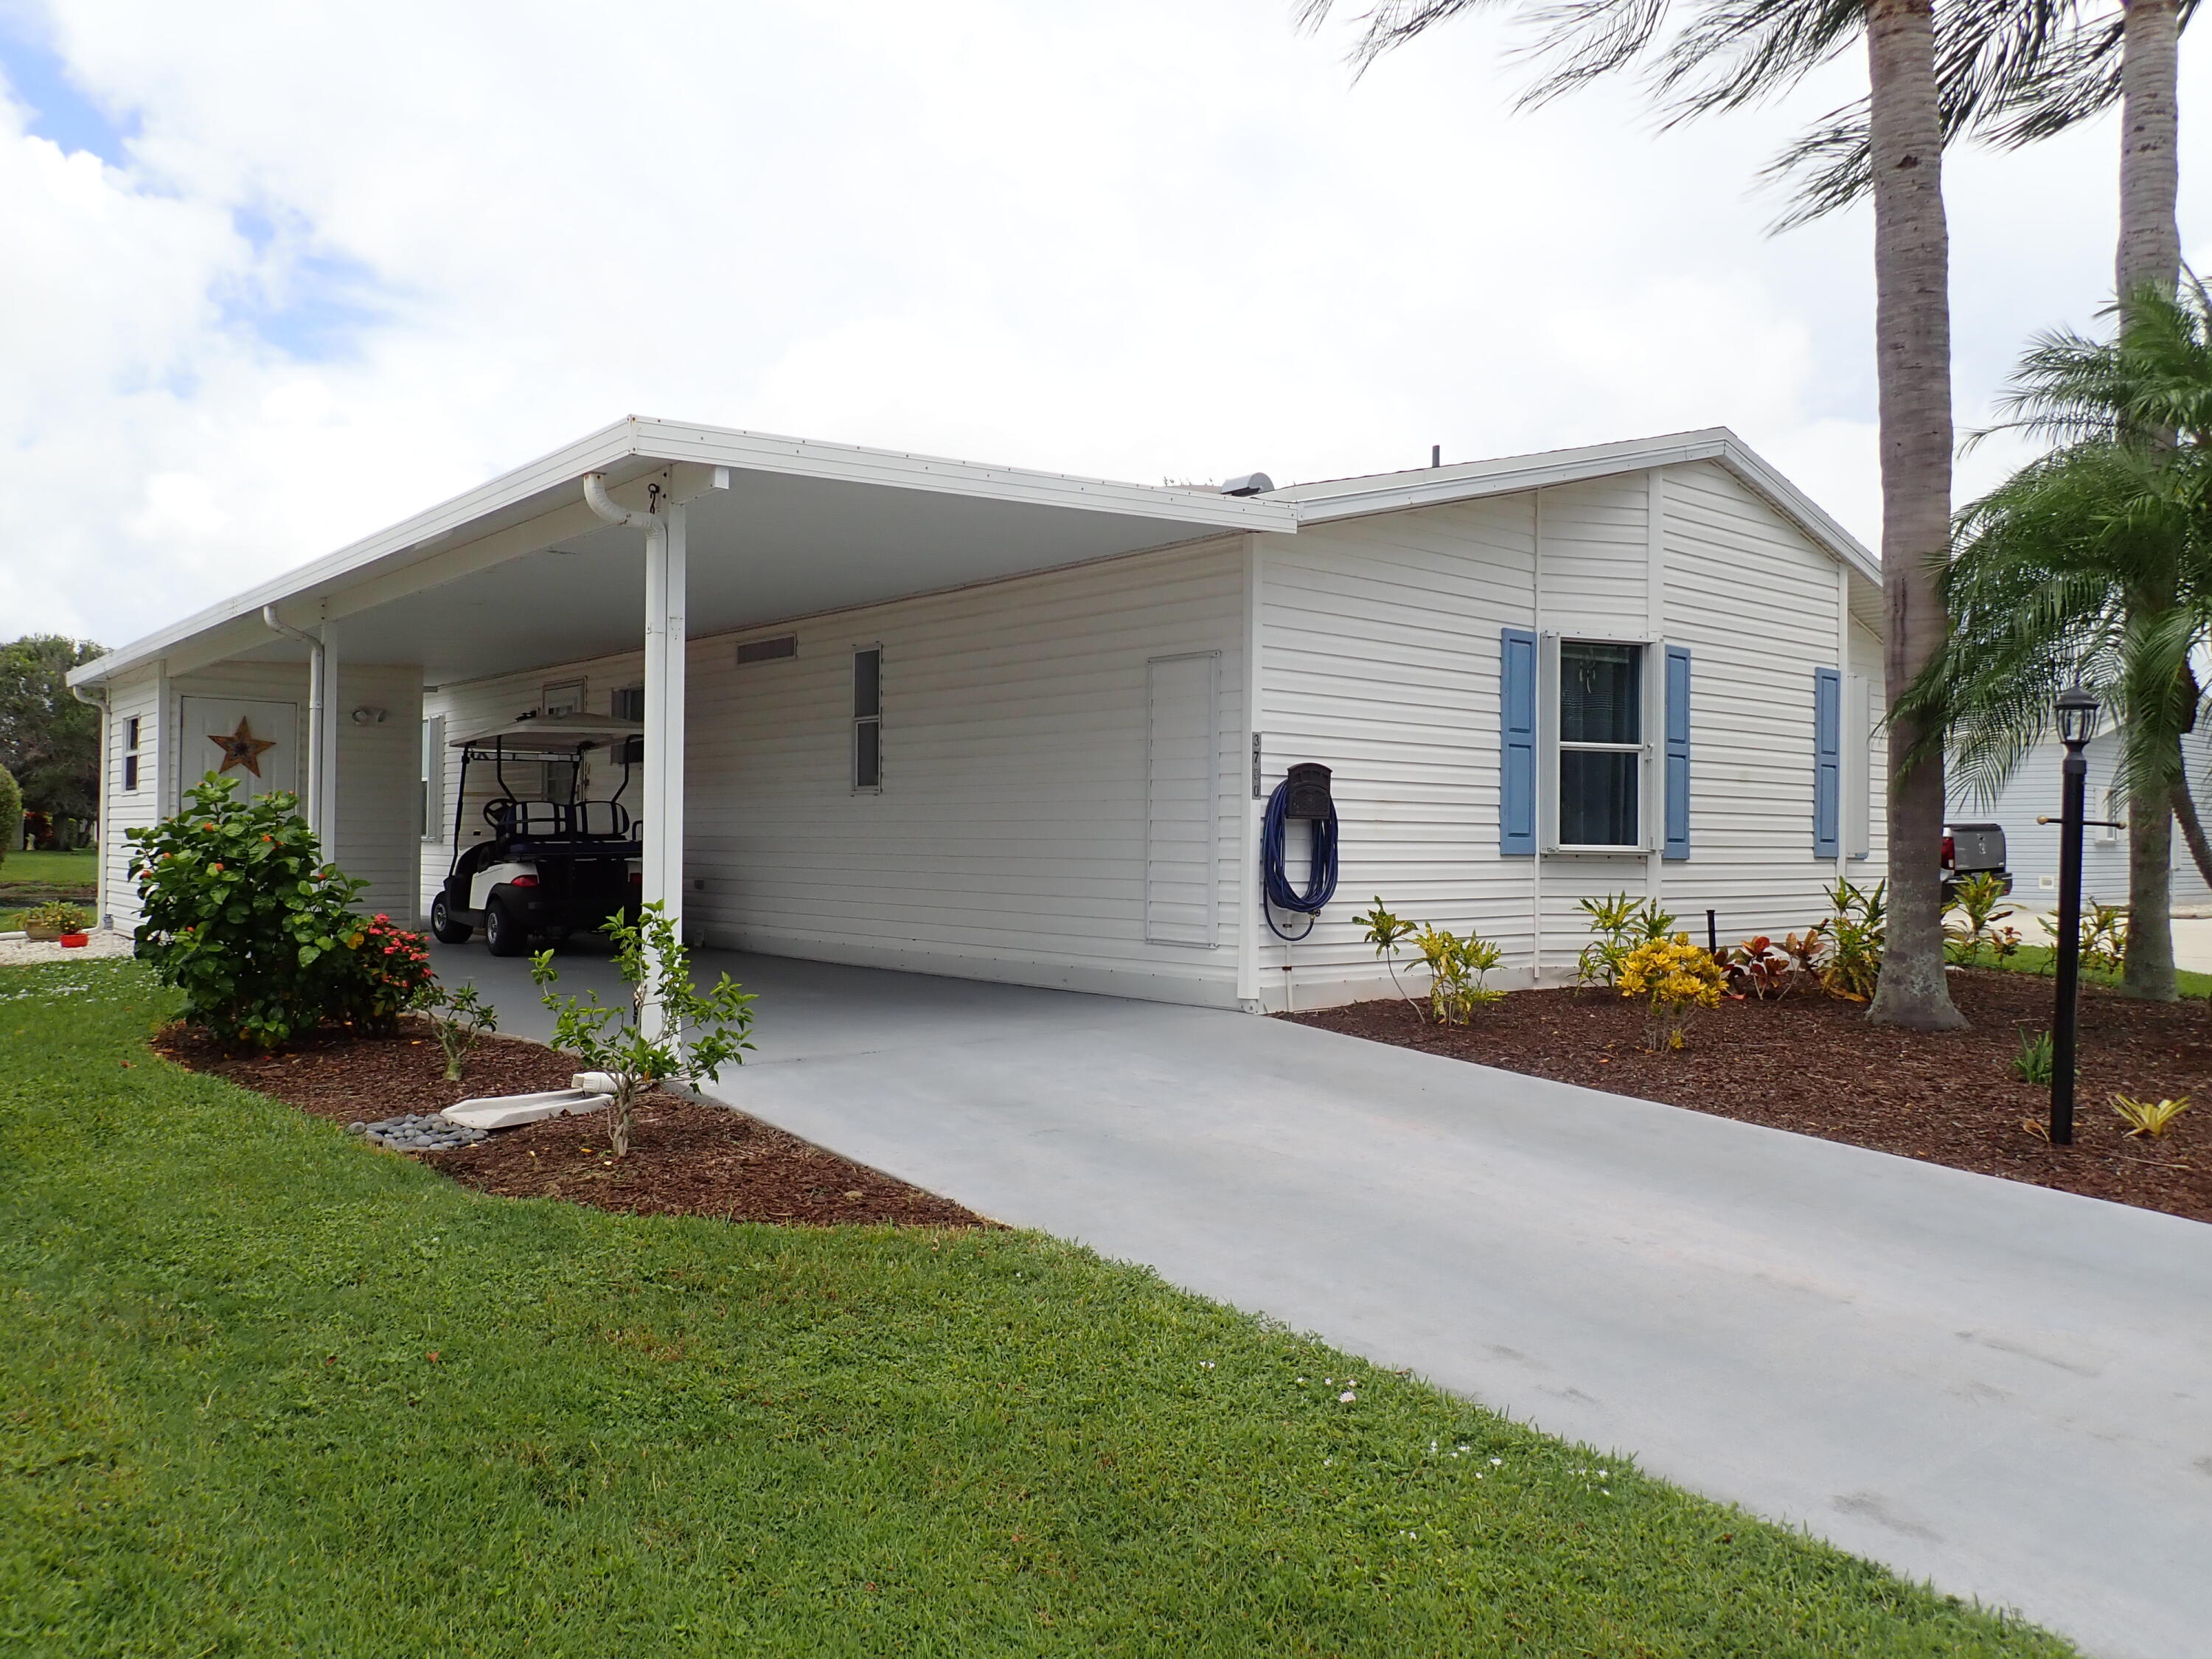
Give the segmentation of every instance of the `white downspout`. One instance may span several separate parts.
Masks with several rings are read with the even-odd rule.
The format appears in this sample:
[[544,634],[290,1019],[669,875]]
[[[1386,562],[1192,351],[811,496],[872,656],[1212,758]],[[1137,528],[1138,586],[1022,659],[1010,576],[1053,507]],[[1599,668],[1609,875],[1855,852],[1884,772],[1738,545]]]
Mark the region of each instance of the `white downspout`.
[[[71,686],[71,695],[78,701],[100,710],[99,768],[96,799],[98,855],[95,906],[100,928],[112,927],[112,912],[109,902],[110,881],[108,848],[111,810],[109,781],[112,735],[109,693],[105,684],[88,687]],[[13,847],[0,851],[15,851]]]
[[[684,778],[685,650],[684,615],[685,580],[678,508],[640,512],[621,507],[606,492],[603,473],[589,472],[582,476],[584,499],[600,520],[646,532],[644,769],[641,901],[660,905],[680,941],[684,936]],[[658,1030],[659,1008],[649,1001],[642,1012],[648,1034]]]
[[307,720],[307,778],[301,797],[302,812],[310,830],[324,843],[322,853],[326,860],[331,854],[325,823],[325,778],[327,768],[326,744],[328,736],[325,711],[326,698],[326,668],[324,642],[318,635],[282,622],[273,604],[263,606],[262,617],[265,624],[281,635],[307,645],[309,651],[309,706]]

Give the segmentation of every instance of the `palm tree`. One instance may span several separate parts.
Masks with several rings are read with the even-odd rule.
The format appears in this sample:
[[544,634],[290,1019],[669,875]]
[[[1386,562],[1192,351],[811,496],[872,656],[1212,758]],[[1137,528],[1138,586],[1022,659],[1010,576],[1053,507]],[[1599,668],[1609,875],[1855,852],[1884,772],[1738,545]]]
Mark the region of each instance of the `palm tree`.
[[2184,771],[2182,738],[2193,726],[2203,696],[2191,656],[2212,638],[2212,295],[2192,277],[2173,295],[2148,282],[2117,308],[2121,325],[2110,342],[2058,332],[2038,340],[2022,363],[2008,400],[2012,428],[2057,441],[2057,447],[1961,513],[1943,591],[1955,622],[1951,641],[1902,702],[1927,731],[1945,730],[1958,773],[1985,794],[1999,787],[2027,750],[2048,734],[2053,696],[2075,679],[2101,690],[2119,717],[2120,781],[2130,795],[2130,927],[2124,987],[2136,996],[2171,1000],[2176,994],[2170,921],[2171,823],[2178,807],[2194,854],[2212,877]]
[[[1790,88],[1864,38],[1869,73],[1861,175],[1875,206],[1877,378],[1882,483],[1887,691],[1893,706],[1942,649],[1950,631],[1939,578],[1949,546],[1953,446],[1949,365],[1948,240],[1942,186],[1942,149],[1951,136],[2001,118],[2054,64],[2084,58],[2071,0],[1695,0],[1689,22],[1654,52],[1670,9],[1667,0],[1537,0],[1538,52],[1553,64],[1527,95],[1539,100],[1652,55],[1654,89],[1670,121],[1741,106]],[[1909,714],[1893,714],[1888,815],[1892,916],[1882,974],[1869,1016],[1877,1022],[1928,1030],[1962,1026],[1944,981],[1938,848],[1946,810],[1942,745]],[[1511,0],[1378,0],[1352,55],[1364,64],[1454,15]],[[1300,0],[1301,19],[1317,25],[1334,0]]]

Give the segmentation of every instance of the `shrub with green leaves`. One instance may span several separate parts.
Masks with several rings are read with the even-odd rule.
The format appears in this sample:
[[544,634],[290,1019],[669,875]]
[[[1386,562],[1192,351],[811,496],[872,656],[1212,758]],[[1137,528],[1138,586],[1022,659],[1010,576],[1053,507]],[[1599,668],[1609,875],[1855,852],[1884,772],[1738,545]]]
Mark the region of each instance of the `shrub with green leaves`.
[[1476,1009],[1502,1000],[1506,993],[1486,985],[1486,973],[1497,967],[1503,956],[1502,945],[1485,939],[1472,929],[1462,937],[1447,930],[1424,925],[1414,939],[1431,974],[1430,1004],[1437,1022],[1442,1024],[1468,1024]]
[[1879,882],[1868,890],[1845,881],[1838,881],[1827,895],[1832,913],[1825,927],[1831,945],[1821,969],[1822,982],[1830,994],[1850,1001],[1869,1002],[1876,988],[1886,944],[1886,882]]
[[1577,907],[1589,916],[1593,941],[1583,949],[1577,963],[1577,988],[1590,985],[1616,988],[1629,956],[1640,946],[1668,939],[1676,918],[1650,898],[1633,899],[1625,891],[1601,897],[1586,896],[1577,900]]
[[143,910],[135,937],[137,957],[185,998],[185,1018],[228,1045],[276,1048],[330,1016],[343,1018],[360,1005],[361,958],[368,924],[351,907],[365,883],[345,877],[323,860],[317,839],[295,810],[295,798],[282,791],[238,800],[234,779],[212,776],[190,790],[184,811],[149,828],[126,832]]

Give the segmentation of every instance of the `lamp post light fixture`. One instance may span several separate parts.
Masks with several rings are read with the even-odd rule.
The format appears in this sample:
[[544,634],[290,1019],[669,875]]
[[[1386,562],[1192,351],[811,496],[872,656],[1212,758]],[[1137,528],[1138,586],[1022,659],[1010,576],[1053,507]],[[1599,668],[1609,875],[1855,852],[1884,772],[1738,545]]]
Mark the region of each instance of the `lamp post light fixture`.
[[2065,754],[2062,767],[2062,808],[2056,975],[2057,1005],[2052,1031],[2052,1066],[2048,1133],[2053,1145],[2071,1145],[2075,1090],[2081,869],[2087,763],[2084,750],[2095,734],[2100,710],[2098,700],[2076,682],[2056,698],[2056,717]]

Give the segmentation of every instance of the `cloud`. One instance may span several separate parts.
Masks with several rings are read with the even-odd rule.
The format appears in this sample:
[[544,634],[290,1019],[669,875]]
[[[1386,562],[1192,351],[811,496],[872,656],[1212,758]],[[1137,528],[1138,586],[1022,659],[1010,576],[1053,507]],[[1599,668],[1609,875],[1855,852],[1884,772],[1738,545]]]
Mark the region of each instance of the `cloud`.
[[[1875,532],[1868,224],[1863,214],[1773,240],[1751,182],[1762,159],[1856,74],[1847,64],[1796,103],[1660,137],[1626,88],[1516,115],[1495,27],[1451,25],[1351,82],[1343,33],[1300,35],[1281,0],[1068,0],[1050,9],[995,0],[927,9],[861,0],[834,9],[684,3],[387,3],[371,11],[259,3],[151,9],[130,0],[58,0],[0,14],[0,183],[19,218],[0,257],[0,388],[17,417],[0,465],[0,617],[123,640],[632,411],[1150,480],[1265,468],[1280,480],[1516,452],[1723,422],[1736,427],[1869,541]],[[1962,156],[1952,169],[1962,410],[1974,419],[2027,332],[2094,312],[2108,264],[2113,136],[2108,125],[2020,157]]]

